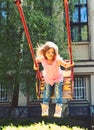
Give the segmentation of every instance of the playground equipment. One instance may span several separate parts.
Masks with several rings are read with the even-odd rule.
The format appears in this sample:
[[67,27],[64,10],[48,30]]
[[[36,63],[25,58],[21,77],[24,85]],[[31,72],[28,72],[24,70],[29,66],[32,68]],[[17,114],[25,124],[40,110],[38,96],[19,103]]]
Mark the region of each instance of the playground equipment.
[[[64,76],[63,91],[63,98],[71,99],[73,98],[73,94],[74,80],[74,76],[73,67],[72,67],[68,70],[62,70],[62,72]],[[23,9],[21,5],[21,0],[16,0],[15,3],[18,8],[18,13],[19,11],[20,16],[24,29],[28,43],[30,51],[31,54],[34,62],[37,67],[36,58],[35,60],[34,50],[32,44],[31,38],[30,37],[28,28],[26,22],[24,15]],[[72,65],[72,48],[71,39],[70,24],[69,15],[69,11],[68,0],[64,0],[64,4],[66,17],[66,25],[67,31],[68,43],[68,47],[70,62]],[[40,73],[39,69],[36,73],[36,92],[38,99],[42,98],[43,97],[44,85],[45,82],[42,74],[42,70]],[[54,97],[52,94],[52,98]],[[66,61],[67,63],[67,60]]]

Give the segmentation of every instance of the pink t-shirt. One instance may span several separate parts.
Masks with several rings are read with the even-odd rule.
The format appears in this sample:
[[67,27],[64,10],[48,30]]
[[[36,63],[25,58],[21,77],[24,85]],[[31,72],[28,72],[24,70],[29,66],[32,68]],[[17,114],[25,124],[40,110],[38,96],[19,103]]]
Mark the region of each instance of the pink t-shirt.
[[[41,62],[44,69],[43,71],[43,75],[46,83],[50,83],[48,84],[52,85],[56,82],[64,81],[63,80],[63,74],[61,68],[60,70],[60,66],[57,65],[57,61],[58,59],[55,60],[52,64],[48,64],[46,59],[44,58],[40,59],[42,60],[38,60]],[[59,58],[59,60],[60,60],[60,59]]]

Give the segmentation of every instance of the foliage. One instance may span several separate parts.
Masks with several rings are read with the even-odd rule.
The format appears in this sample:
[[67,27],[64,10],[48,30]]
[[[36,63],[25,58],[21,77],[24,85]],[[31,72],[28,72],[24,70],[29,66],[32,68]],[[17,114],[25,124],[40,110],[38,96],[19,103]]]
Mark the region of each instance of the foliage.
[[[12,76],[13,77],[14,87],[16,88],[19,84],[19,82],[23,83],[21,89],[22,90],[25,92],[27,92],[27,88],[28,88],[34,91],[32,92],[35,93],[35,73],[33,70],[33,62],[32,57],[30,53],[27,41],[23,28],[17,8],[15,5],[13,0],[3,0],[5,1],[0,1],[0,14],[1,19],[0,24],[0,31],[0,39],[1,43],[0,44],[0,63],[1,61],[0,68],[0,79],[4,80],[5,79],[6,81],[6,77]],[[25,14],[25,16],[28,28],[29,28],[29,33],[31,37],[34,49],[36,45],[36,44],[40,42],[40,43],[47,40],[49,38],[50,41],[51,34],[50,21],[50,17],[46,17],[44,13],[41,10],[40,3],[38,3],[39,7],[37,7],[32,8],[32,4],[30,0],[27,1],[24,1],[23,7],[23,11]],[[40,8],[40,12],[39,9],[39,8]],[[32,83],[32,88],[31,86]]]
[[[12,81],[12,85],[15,88],[19,89],[19,85],[21,82],[21,89],[24,93],[25,95],[28,91],[33,94],[32,95],[34,98],[35,92],[35,73],[33,69],[33,62],[32,57],[30,53],[29,48],[26,37],[24,31],[17,8],[15,5],[13,0],[0,0],[0,79],[5,81],[7,77],[11,77]],[[67,48],[65,40],[65,30],[63,29],[65,25],[63,20],[63,16],[62,12],[64,12],[63,8],[63,4],[62,0],[31,0],[23,0],[24,3],[22,5],[24,14],[25,14],[26,21],[29,31],[34,49],[34,52],[37,45],[38,44],[43,43],[46,41],[52,41],[56,43],[59,47],[60,54],[65,58],[67,58],[68,54],[69,53],[66,53]],[[18,95],[18,89],[15,94],[16,98]],[[4,85],[8,88],[11,88],[7,86],[9,85]]]
[[42,123],[37,123],[29,125],[31,126],[26,126],[22,127],[24,126],[19,126],[17,127],[12,125],[10,126],[3,127],[2,130],[45,130],[43,129],[48,130],[57,130],[55,129],[62,130],[85,130],[85,129],[78,127],[75,126],[71,128],[67,126],[59,126],[54,123],[53,124],[49,123],[50,124],[45,124],[43,121]]

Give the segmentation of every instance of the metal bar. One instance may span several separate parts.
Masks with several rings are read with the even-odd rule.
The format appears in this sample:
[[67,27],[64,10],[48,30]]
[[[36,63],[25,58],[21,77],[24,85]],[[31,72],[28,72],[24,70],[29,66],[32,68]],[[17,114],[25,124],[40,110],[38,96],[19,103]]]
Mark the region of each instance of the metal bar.
[[24,15],[23,10],[20,4],[21,4],[21,1],[20,0],[16,0],[15,3],[17,5],[19,13],[20,13],[20,17],[23,25],[26,36],[30,50],[32,57],[36,65],[37,66],[34,53],[34,49],[33,48],[31,39],[29,33],[28,29]]
[[[37,65],[37,63],[35,58],[34,51],[32,44],[32,43],[29,32],[26,22],[24,15],[23,8],[22,10],[21,4],[21,0],[16,0],[15,3],[17,5],[19,13],[20,13],[20,16],[24,29],[28,43],[31,55],[32,55],[33,60],[35,64],[36,67]],[[36,72],[36,78],[40,80],[41,78],[40,72],[38,69]],[[38,93],[39,99],[40,97],[40,88],[38,88],[39,92]]]
[[[71,37],[70,24],[69,14],[69,11],[68,0],[64,0],[64,4],[66,17],[66,26],[67,30],[68,42],[68,48],[70,60],[71,65],[73,62],[72,54],[72,50]],[[72,86],[72,96],[73,98],[73,94],[74,80],[74,74],[73,67],[71,67],[71,73],[72,83],[73,81]]]

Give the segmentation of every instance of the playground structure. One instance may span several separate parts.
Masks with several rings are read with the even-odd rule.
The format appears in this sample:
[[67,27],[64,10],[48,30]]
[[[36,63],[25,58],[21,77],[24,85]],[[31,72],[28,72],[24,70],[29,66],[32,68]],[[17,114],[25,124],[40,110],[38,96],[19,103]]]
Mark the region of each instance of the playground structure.
[[[73,97],[73,94],[74,80],[73,67],[72,67],[68,70],[62,70],[62,72],[64,76],[63,91],[63,98],[70,99],[74,98]],[[30,37],[28,28],[26,22],[22,6],[21,5],[21,0],[16,0],[15,3],[18,8],[18,13],[19,11],[20,16],[24,29],[28,43],[30,51],[31,54],[34,62],[37,67],[36,58],[35,60],[34,50],[32,44],[31,38]],[[64,4],[66,17],[66,27],[67,31],[68,43],[68,48],[70,61],[71,65],[73,61],[72,58],[72,51],[71,36],[70,26],[69,13],[68,0],[64,0]],[[36,72],[36,90],[37,98],[40,99],[43,97],[44,85],[45,82],[41,72],[39,70],[37,71]],[[53,94],[52,97],[54,97]],[[66,61],[67,63],[67,60]]]

